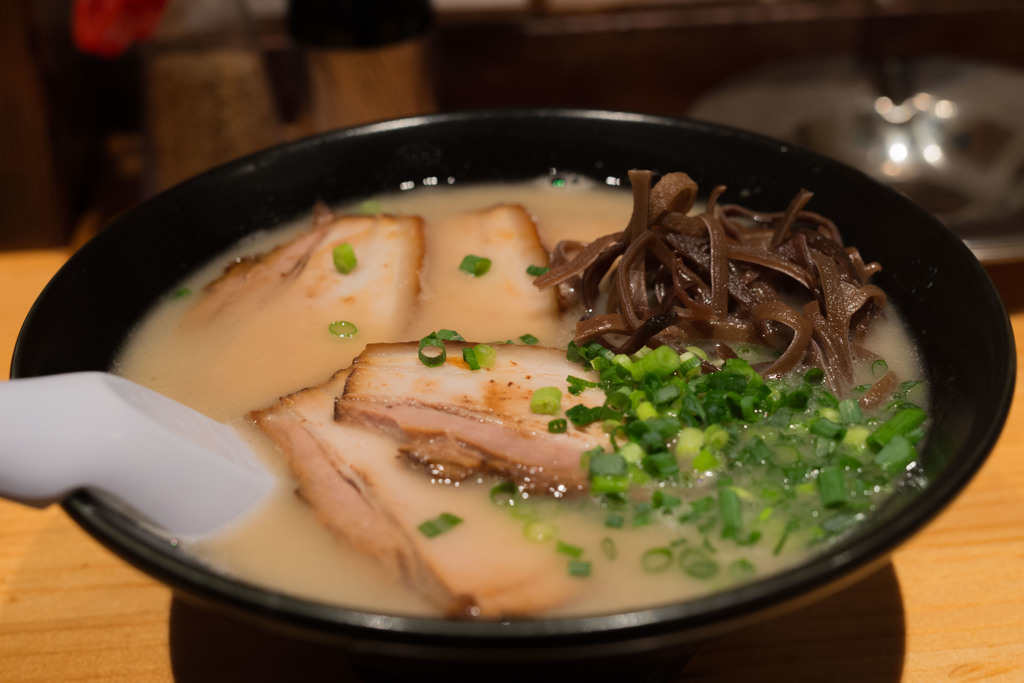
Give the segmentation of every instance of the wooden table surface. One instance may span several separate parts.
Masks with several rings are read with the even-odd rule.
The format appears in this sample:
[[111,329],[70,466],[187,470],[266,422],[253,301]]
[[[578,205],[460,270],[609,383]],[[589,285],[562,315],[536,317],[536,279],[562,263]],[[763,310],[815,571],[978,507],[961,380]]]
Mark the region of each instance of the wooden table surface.
[[[819,602],[788,615],[704,642],[679,678],[683,681],[1003,681],[1024,682],[1024,458],[1024,423],[1021,419],[1023,382],[1018,374],[1016,399],[1003,434],[987,463],[961,496],[934,522],[893,555],[890,563],[861,582]],[[361,681],[334,649],[294,640],[202,611],[174,597],[171,591],[118,559],[78,528],[57,506],[42,511],[0,501],[0,681],[189,681]],[[4,379],[18,329],[33,300],[68,255],[63,250],[0,253],[0,379]],[[1018,339],[1024,339],[1024,267],[1000,266],[989,269],[1005,300]]]

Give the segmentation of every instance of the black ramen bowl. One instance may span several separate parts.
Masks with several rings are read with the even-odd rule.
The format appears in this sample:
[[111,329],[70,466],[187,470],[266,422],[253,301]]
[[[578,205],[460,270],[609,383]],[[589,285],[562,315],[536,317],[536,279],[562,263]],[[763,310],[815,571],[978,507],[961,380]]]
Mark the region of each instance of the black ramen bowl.
[[784,208],[802,186],[815,192],[809,208],[837,220],[847,242],[886,267],[875,279],[902,312],[927,362],[933,394],[934,426],[923,445],[922,468],[927,486],[907,485],[848,537],[794,568],[736,588],[686,602],[632,612],[579,618],[466,621],[374,614],[295,598],[222,575],[194,560],[86,492],[67,499],[65,509],[86,530],[121,557],[189,598],[245,619],[339,646],[352,656],[374,662],[567,664],[585,662],[651,662],[680,653],[697,640],[770,615],[854,582],[885,562],[890,552],[936,516],[966,485],[994,445],[1007,415],[1015,377],[1015,350],[1008,318],[985,271],[964,244],[930,215],[902,196],[845,165],[758,135],[691,121],[601,111],[545,110],[446,114],[393,121],[329,133],[270,149],[215,169],[152,198],[122,215],[70,259],[39,297],[24,325],[13,356],[12,378],[108,368],[128,334],[153,304],[182,278],[248,234],[307,214],[319,198],[333,204],[451,177],[457,184],[535,179],[553,172],[580,174],[602,181],[617,177],[628,187],[627,170],[687,171],[705,191],[720,183],[729,187],[722,199],[761,209]]

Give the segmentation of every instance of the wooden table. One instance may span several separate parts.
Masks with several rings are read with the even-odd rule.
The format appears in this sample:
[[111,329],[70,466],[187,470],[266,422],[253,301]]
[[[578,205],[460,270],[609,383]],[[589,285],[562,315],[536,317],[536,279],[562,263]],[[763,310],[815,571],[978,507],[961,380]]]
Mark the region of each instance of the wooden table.
[[[1018,373],[1017,398],[1002,436],[989,460],[962,496],[926,529],[893,555],[891,563],[861,582],[833,596],[781,618],[737,631],[702,644],[679,680],[752,681],[1024,681],[1024,458],[1024,427],[1020,397],[1024,384]],[[286,681],[360,681],[335,650],[294,640],[201,611],[173,597],[171,591],[116,558],[74,525],[58,507],[42,511],[0,502],[0,681]],[[4,379],[18,329],[34,298],[67,257],[64,250],[0,253],[0,379]],[[1024,339],[1024,268],[1006,266],[989,269],[1008,306],[1018,339]]]

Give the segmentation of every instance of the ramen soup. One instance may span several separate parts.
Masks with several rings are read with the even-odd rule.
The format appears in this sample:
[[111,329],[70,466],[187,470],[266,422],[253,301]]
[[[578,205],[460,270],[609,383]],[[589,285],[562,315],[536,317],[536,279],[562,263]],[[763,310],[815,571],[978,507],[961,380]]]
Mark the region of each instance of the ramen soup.
[[651,185],[650,176],[630,174],[634,192],[563,177],[513,185],[424,187],[329,211],[320,206],[312,217],[248,239],[181,284],[140,326],[117,360],[115,371],[235,426],[252,444],[281,482],[271,501],[237,526],[182,550],[242,580],[304,598],[381,613],[489,617],[598,614],[680,601],[770,575],[828,546],[875,509],[913,465],[925,418],[924,374],[893,308],[869,279],[878,268],[842,242],[830,221],[805,209],[808,193],[773,215],[717,204],[717,190],[695,208],[696,186],[680,173]]

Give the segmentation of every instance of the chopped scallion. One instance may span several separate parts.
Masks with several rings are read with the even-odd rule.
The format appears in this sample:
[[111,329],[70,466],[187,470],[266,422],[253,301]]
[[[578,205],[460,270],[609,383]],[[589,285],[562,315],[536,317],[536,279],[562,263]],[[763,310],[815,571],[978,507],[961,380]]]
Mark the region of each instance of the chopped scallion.
[[557,387],[548,386],[539,388],[532,393],[530,401],[530,407],[532,413],[539,414],[557,414],[560,409],[562,393]]
[[358,263],[354,249],[350,243],[341,243],[332,249],[333,262],[337,271],[343,274],[349,274],[355,269]]
[[574,558],[581,558],[583,553],[583,548],[578,546],[567,543],[560,540],[556,542],[556,552],[568,555]]
[[903,435],[897,434],[892,436],[889,440],[874,457],[874,462],[882,468],[887,474],[892,475],[904,471],[907,467],[917,456],[916,450],[911,442]]
[[419,529],[422,534],[428,538],[433,538],[452,529],[464,520],[453,514],[445,512],[434,518],[426,521],[419,525]]
[[575,426],[580,427],[587,425],[600,419],[601,408],[593,409],[581,404],[572,407],[565,411],[566,416]]
[[348,321],[340,320],[332,322],[328,326],[328,331],[333,335],[344,338],[349,338],[354,336],[358,331],[357,326]]
[[823,505],[827,508],[834,508],[844,505],[847,501],[847,493],[845,486],[843,469],[837,465],[821,469],[817,478],[818,490]]
[[723,526],[722,533],[722,538],[738,538],[742,525],[742,512],[740,499],[736,489],[729,487],[721,489],[718,493],[719,513],[721,517]]
[[373,215],[383,213],[384,207],[382,203],[378,200],[369,199],[371,200],[365,200],[359,204],[357,211],[363,215]]
[[500,506],[507,506],[512,505],[515,497],[518,492],[518,489],[515,483],[511,481],[502,481],[492,487],[490,491],[490,498],[493,503]]
[[554,538],[557,533],[556,527],[548,522],[537,520],[533,520],[526,523],[523,530],[524,534],[528,539],[540,542],[548,541]]
[[754,576],[756,572],[756,567],[748,560],[744,558],[740,558],[730,563],[728,570],[731,577],[737,580],[745,580]]
[[437,367],[445,363],[446,358],[446,352],[443,340],[439,337],[437,333],[433,333],[422,338],[419,343],[418,354],[419,360],[428,367]]
[[658,547],[647,550],[641,557],[641,566],[646,573],[659,573],[668,569],[672,564],[673,557],[671,549],[667,547]]
[[590,562],[576,559],[574,559],[569,561],[568,570],[570,576],[581,578],[588,577],[591,573],[592,567]]
[[464,257],[458,269],[475,277],[480,277],[488,272],[492,263],[489,258],[469,254]]
[[465,341],[465,339],[456,331],[449,329],[441,329],[436,332],[436,336],[440,339],[446,341]]
[[679,556],[678,561],[680,569],[693,578],[702,579],[709,579],[716,575],[719,569],[718,564],[702,550],[695,548],[684,548]]
[[536,277],[543,275],[549,271],[549,267],[543,266],[531,265],[526,268],[527,274]]
[[867,437],[866,442],[873,451],[880,451],[895,435],[905,435],[923,422],[927,416],[924,410],[917,408],[904,408],[896,413]]

